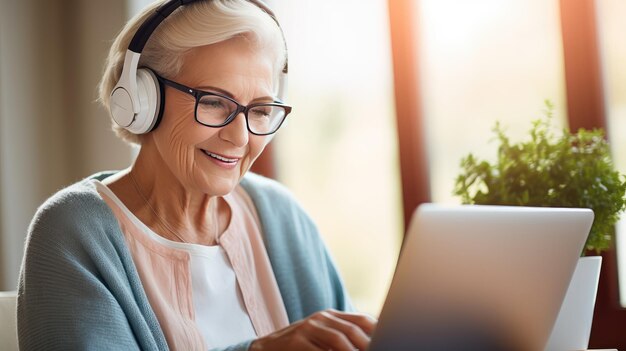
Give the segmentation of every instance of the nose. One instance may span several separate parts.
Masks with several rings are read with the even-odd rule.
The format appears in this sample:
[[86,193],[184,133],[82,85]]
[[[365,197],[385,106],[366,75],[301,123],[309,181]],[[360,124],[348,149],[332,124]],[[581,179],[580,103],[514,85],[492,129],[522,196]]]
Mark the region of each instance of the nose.
[[238,147],[242,147],[248,144],[249,139],[249,135],[246,123],[246,120],[243,112],[241,112],[227,125],[221,128],[219,134],[222,139],[227,141]]

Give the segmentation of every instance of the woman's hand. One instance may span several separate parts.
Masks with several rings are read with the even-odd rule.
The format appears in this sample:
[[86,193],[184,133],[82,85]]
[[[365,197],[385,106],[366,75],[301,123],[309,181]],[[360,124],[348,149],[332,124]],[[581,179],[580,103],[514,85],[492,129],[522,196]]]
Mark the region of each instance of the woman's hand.
[[345,351],[366,350],[369,345],[371,335],[376,326],[377,320],[363,314],[347,313],[329,309],[314,314],[283,329],[254,341],[251,346],[250,351],[291,351],[296,350],[300,351],[319,350]]

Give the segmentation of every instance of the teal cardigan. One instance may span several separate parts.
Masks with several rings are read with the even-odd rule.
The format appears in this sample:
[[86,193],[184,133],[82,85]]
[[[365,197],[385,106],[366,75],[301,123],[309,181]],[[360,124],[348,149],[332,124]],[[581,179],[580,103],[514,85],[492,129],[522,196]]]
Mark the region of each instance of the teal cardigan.
[[[30,226],[19,280],[17,318],[20,350],[168,350],[166,340],[147,298],[131,256],[115,216],[96,190],[90,179],[101,180],[114,173],[108,172],[94,175],[56,193],[39,208]],[[285,188],[273,181],[254,174],[247,174],[241,183],[252,199],[260,218],[265,246],[291,323],[324,309],[352,310],[347,294],[333,262],[314,224]],[[252,339],[222,350],[248,350]]]

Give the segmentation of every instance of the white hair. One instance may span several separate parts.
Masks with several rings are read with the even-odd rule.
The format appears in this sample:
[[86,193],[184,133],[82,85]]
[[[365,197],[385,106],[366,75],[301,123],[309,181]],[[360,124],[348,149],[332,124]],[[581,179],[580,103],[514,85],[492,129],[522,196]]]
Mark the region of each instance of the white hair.
[[[224,41],[237,36],[245,35],[253,45],[272,54],[275,58],[274,62],[274,91],[278,90],[279,76],[286,61],[286,49],[281,30],[273,19],[256,5],[246,0],[208,0],[182,6],[176,10],[162,22],[152,34],[146,44],[139,60],[139,67],[148,67],[166,78],[172,78],[179,74],[182,67],[184,54],[191,49]],[[132,38],[139,27],[165,0],[161,0],[150,4],[128,22],[116,37],[110,49],[106,62],[103,76],[99,86],[99,100],[110,113],[110,94],[120,77],[126,51]],[[112,120],[113,129],[120,138],[131,143],[140,144],[140,137],[119,126]]]

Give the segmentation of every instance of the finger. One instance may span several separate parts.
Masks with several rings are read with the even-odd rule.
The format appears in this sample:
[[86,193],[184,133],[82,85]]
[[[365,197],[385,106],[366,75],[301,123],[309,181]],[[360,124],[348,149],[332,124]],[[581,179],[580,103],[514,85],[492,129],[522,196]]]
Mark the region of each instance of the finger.
[[338,331],[347,337],[351,343],[353,345],[359,349],[364,350],[368,347],[370,340],[369,336],[357,325],[346,320],[337,317],[327,311],[322,311],[313,318],[318,320],[324,324],[325,326]]
[[320,350],[347,351],[354,351],[355,347],[350,341],[347,336],[342,333],[341,332],[326,325],[322,322],[315,319],[308,319],[306,323],[309,330],[308,336],[312,342],[318,346]]
[[[307,339],[303,341],[301,345],[297,345],[297,350],[308,351],[328,351],[329,347],[322,345],[319,344],[313,340]],[[275,351],[272,349],[268,349],[268,351]]]
[[255,340],[251,344],[249,350],[252,351],[290,351],[294,350],[303,351],[327,351],[328,347],[325,348],[312,341],[310,336],[305,333],[294,333],[297,329],[296,325],[290,325],[290,326],[268,335]]
[[331,309],[325,310],[334,316],[346,321],[350,322],[360,327],[367,335],[371,336],[377,325],[377,320],[372,317],[365,314],[355,313],[351,313],[343,312]]

